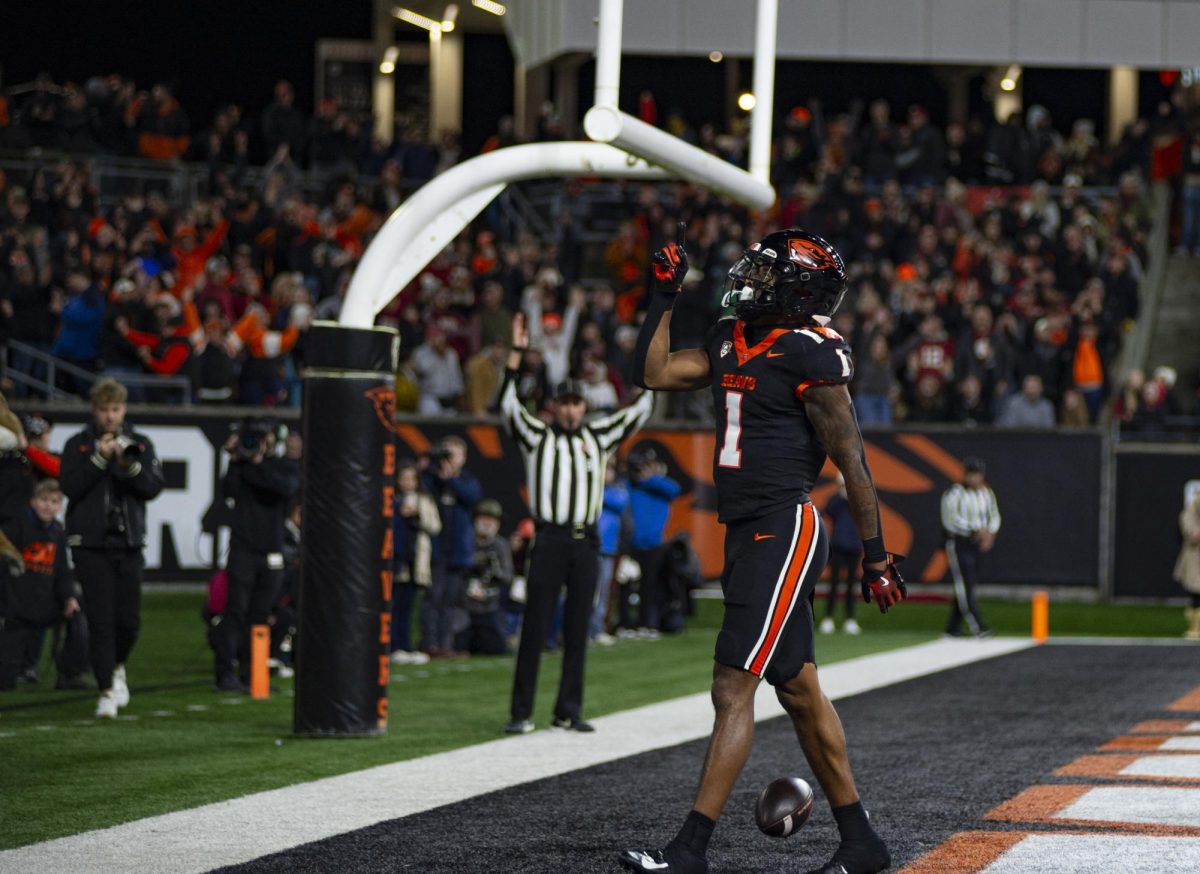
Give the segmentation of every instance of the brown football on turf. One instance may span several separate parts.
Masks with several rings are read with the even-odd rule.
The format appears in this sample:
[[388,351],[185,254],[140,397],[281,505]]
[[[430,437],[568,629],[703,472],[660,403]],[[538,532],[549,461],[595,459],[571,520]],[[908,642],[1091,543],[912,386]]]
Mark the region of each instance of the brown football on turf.
[[772,837],[785,838],[797,831],[810,817],[813,804],[813,791],[807,782],[799,778],[789,777],[774,780],[764,788],[757,801],[755,811],[757,825],[764,834]]

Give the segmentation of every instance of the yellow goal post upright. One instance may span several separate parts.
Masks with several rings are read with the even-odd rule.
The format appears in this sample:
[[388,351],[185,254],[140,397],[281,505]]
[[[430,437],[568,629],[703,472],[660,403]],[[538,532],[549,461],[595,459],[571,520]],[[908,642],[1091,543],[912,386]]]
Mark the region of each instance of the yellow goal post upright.
[[385,384],[388,368],[396,368],[395,332],[374,326],[376,315],[510,183],[531,178],[586,176],[646,180],[682,179],[704,186],[750,208],[764,210],[776,201],[769,174],[778,10],[778,0],[756,0],[753,86],[757,100],[751,114],[750,170],[743,170],[619,110],[618,105],[624,0],[599,0],[595,99],[583,122],[591,142],[549,142],[506,147],[468,160],[429,180],[389,217],[365,251],[351,280],[338,323],[317,323],[310,332],[302,418],[304,438],[303,549],[299,602],[294,729],[299,734],[322,736],[381,734],[387,725],[387,621],[391,597],[390,508],[387,504],[394,467],[394,409]]

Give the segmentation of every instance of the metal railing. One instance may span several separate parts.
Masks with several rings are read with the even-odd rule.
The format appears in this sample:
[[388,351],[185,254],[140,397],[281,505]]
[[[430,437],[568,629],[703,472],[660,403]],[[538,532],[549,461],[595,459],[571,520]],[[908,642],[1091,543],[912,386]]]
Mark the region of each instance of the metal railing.
[[[81,401],[86,392],[103,374],[94,373],[21,341],[9,340],[4,346],[0,366],[0,374],[22,388],[21,395],[34,394],[46,400],[72,402]],[[192,405],[192,386],[190,380],[182,376],[164,376],[152,374],[122,374],[118,381],[127,388],[151,389],[157,394],[179,393],[179,403],[185,406]],[[24,357],[27,363],[40,366],[30,368],[31,372],[13,366],[14,352]],[[72,380],[79,391],[69,391],[60,386],[67,379]]]

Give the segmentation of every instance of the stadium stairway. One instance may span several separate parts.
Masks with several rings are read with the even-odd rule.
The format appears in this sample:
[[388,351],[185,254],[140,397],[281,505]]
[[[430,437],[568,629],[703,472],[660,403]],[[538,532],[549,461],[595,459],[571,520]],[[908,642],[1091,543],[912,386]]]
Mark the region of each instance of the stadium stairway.
[[1200,324],[1200,258],[1174,253],[1168,260],[1159,305],[1156,312],[1144,363],[1148,371],[1160,365],[1169,365],[1178,371],[1178,381],[1174,392],[1187,408],[1190,399],[1194,397],[1200,375],[1200,342],[1197,338],[1197,328]]

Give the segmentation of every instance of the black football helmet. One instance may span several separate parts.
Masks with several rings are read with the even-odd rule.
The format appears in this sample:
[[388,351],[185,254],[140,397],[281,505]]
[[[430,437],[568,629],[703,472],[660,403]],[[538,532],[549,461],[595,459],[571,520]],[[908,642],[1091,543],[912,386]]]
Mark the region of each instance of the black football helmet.
[[749,247],[729,271],[722,305],[734,307],[737,318],[750,321],[768,316],[795,316],[813,318],[824,323],[837,311],[847,288],[847,277],[842,258],[830,243],[814,234],[795,228],[773,232]]

